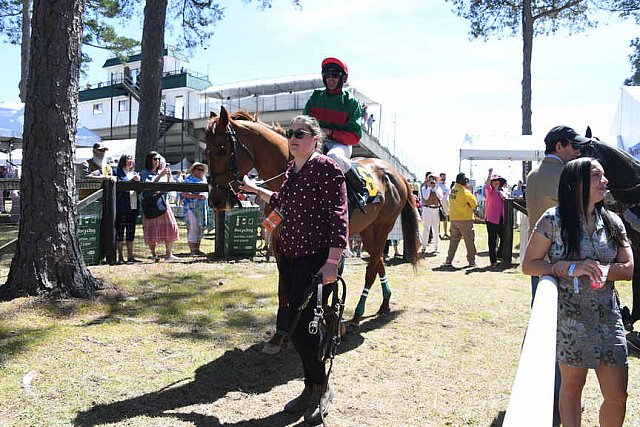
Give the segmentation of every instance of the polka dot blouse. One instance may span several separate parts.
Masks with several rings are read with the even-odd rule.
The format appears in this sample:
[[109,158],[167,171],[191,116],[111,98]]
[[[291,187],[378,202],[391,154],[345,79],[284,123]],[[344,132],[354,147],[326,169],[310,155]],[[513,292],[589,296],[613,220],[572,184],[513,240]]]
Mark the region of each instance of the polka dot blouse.
[[269,202],[271,207],[279,209],[284,217],[281,227],[278,243],[278,247],[285,256],[292,258],[307,256],[322,248],[336,247],[346,249],[348,237],[348,215],[346,185],[344,174],[333,160],[323,155],[318,155],[306,162],[298,172],[294,172],[294,162],[290,162],[285,173],[285,179],[279,191],[273,194]]

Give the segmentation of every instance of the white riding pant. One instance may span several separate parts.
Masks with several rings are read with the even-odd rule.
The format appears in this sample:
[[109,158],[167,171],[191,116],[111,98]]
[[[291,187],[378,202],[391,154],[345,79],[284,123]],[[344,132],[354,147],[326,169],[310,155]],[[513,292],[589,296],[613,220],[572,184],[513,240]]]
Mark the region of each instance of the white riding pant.
[[338,165],[343,172],[343,173],[347,173],[351,167],[351,161],[349,160],[352,154],[352,147],[332,140],[326,140],[324,143],[327,149],[327,156],[335,160]]
[[434,250],[437,251],[439,242],[439,208],[422,207],[423,234],[422,233],[423,246],[423,250],[427,246],[429,239],[429,232],[432,231],[432,242]]

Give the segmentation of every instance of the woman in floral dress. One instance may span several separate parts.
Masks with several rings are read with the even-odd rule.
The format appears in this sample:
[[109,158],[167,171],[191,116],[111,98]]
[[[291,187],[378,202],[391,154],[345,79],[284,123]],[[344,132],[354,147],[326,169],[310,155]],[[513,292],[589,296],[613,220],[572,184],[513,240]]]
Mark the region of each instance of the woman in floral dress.
[[626,342],[614,280],[631,280],[633,269],[633,257],[623,224],[617,216],[602,207],[607,181],[600,162],[589,158],[580,158],[567,163],[560,178],[558,194],[558,205],[546,211],[539,220],[530,239],[523,262],[523,273],[536,276],[551,275],[558,279],[558,307],[556,352],[561,374],[561,384],[559,400],[560,414],[563,426],[581,426],[581,396],[589,368],[595,370],[604,399],[600,408],[600,426],[622,426],[626,410],[628,367]]

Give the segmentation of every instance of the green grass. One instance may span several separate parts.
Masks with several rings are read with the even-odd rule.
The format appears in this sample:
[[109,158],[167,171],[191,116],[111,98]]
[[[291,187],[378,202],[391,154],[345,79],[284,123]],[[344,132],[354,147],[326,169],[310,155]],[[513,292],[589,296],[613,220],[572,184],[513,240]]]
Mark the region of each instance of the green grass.
[[[299,419],[281,414],[283,404],[297,394],[302,387],[300,365],[291,348],[276,357],[260,354],[261,345],[275,326],[277,274],[275,264],[245,262],[169,263],[91,267],[92,273],[110,285],[94,300],[50,300],[25,297],[0,305],[0,426],[90,426],[97,425],[156,426],[223,425],[279,426],[298,425]],[[345,337],[331,377],[337,396],[327,422],[342,426],[477,426],[500,425],[501,413],[506,409],[529,313],[530,295],[529,278],[512,269],[502,271],[488,268],[484,226],[477,226],[479,263],[477,270],[433,271],[443,260],[448,243],[443,240],[439,257],[425,259],[415,273],[407,263],[388,266],[387,272],[393,292],[391,316],[374,317],[381,298],[379,281],[373,285],[361,329]],[[345,276],[348,286],[347,316],[352,315],[363,284],[365,262],[350,258]],[[627,426],[640,425],[640,399],[634,391],[640,377],[638,357],[630,357],[630,391]],[[597,406],[601,398],[592,372],[585,390],[584,426],[597,426]],[[630,288],[626,282],[617,284],[623,302],[630,303]],[[453,265],[465,265],[464,248],[461,244]],[[20,385],[29,371],[37,372],[30,384]],[[0,265],[0,278],[8,267]]]

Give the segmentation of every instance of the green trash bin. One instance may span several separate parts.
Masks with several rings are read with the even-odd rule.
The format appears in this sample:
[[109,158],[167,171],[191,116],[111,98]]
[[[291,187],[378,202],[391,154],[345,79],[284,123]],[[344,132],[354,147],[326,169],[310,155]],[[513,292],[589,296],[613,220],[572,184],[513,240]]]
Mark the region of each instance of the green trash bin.
[[86,265],[99,265],[101,260],[100,247],[102,212],[102,205],[100,200],[96,200],[79,210],[78,215],[78,226],[77,230],[80,246],[84,261]]
[[260,225],[259,220],[260,216],[259,207],[250,207],[236,208],[226,212],[224,228],[224,256],[255,256],[258,231]]

